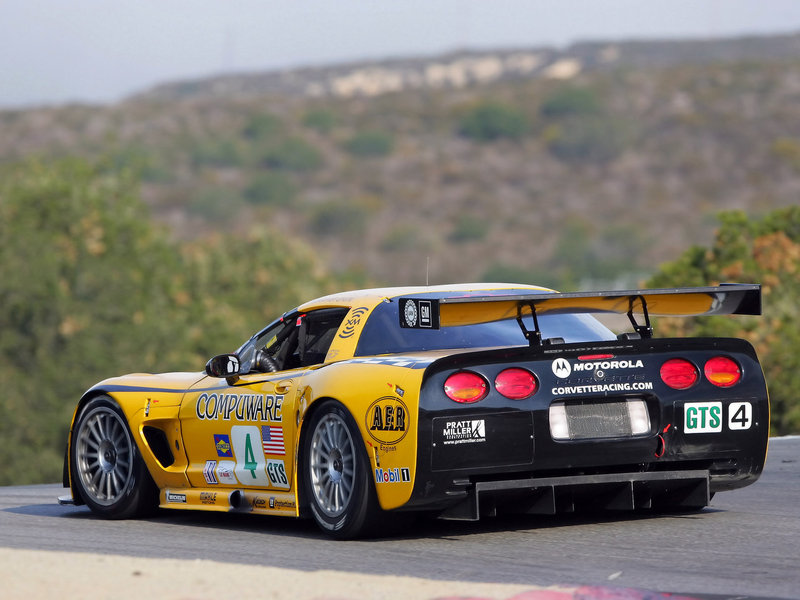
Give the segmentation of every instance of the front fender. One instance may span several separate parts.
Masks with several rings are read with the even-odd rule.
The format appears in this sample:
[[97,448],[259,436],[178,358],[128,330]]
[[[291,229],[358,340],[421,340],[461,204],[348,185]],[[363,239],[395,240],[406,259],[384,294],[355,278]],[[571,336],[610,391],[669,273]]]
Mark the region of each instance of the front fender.
[[[206,375],[199,373],[167,373],[158,375],[134,374],[106,379],[93,386],[83,394],[72,415],[65,457],[63,480],[66,487],[70,487],[74,503],[79,504],[83,503],[74,486],[70,457],[75,424],[80,412],[87,402],[100,395],[107,395],[117,403],[123,412],[137,447],[153,480],[159,488],[170,486],[178,487],[189,486],[185,472],[188,463],[182,442],[179,417],[179,408],[185,394],[190,387]],[[150,443],[163,438],[174,460],[168,461],[164,459],[164,443]]]

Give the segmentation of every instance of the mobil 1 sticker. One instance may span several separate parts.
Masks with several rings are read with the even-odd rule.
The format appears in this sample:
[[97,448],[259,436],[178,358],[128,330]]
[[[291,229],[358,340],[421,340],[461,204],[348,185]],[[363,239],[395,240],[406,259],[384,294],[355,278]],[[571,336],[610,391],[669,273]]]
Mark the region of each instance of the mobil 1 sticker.
[[750,429],[753,421],[752,410],[752,404],[748,402],[736,402],[728,404],[726,416],[722,402],[698,402],[694,403],[685,403],[684,408],[684,430],[686,434],[697,433],[721,433],[724,427],[733,431]]

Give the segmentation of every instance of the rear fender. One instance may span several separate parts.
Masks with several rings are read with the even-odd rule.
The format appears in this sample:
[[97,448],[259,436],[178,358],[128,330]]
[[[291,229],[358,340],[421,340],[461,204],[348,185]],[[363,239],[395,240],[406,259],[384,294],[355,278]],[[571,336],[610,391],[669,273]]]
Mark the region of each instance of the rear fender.
[[[310,377],[302,398],[313,398],[305,408],[305,402],[301,400],[298,416],[300,432],[297,448],[301,448],[307,432],[305,424],[324,399],[336,399],[349,411],[357,426],[371,467],[370,478],[375,488],[380,506],[385,510],[398,508],[407,502],[412,492],[417,454],[419,385],[424,369],[412,369],[385,364],[359,363],[332,365],[318,371]],[[314,389],[324,390],[326,394],[314,397]],[[324,381],[318,380],[324,374]],[[301,456],[298,463],[303,464]]]

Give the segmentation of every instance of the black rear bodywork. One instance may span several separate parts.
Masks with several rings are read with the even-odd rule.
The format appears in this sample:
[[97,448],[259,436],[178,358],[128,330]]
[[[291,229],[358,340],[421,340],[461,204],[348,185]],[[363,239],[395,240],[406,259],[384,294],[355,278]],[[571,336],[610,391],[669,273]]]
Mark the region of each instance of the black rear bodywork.
[[[723,338],[693,338],[689,339],[641,339],[497,349],[458,354],[435,361],[425,371],[420,397],[418,453],[414,491],[406,508],[435,510],[441,517],[472,520],[497,511],[549,514],[585,509],[702,508],[715,492],[746,486],[758,479],[765,461],[769,428],[769,403],[764,376],[753,347],[747,341]],[[463,369],[482,375],[489,384],[488,396],[472,404],[459,404],[446,397],[442,388],[448,376]],[[533,372],[539,385],[535,394],[523,400],[508,400],[491,385],[498,373],[513,365]],[[721,431],[708,433],[687,432],[684,427],[686,403],[721,404]],[[616,410],[632,399],[642,399],[649,415],[649,430],[633,435],[613,432]],[[683,358],[698,366],[699,381],[688,390],[675,390],[661,380],[660,368],[668,359]],[[714,356],[730,357],[740,365],[742,378],[730,388],[716,387],[703,376],[703,362]],[[555,440],[551,434],[549,411],[552,404],[563,402],[584,429],[578,439]],[[732,429],[727,426],[734,415],[728,413],[732,403],[750,403],[752,411],[746,428]],[[615,357],[605,361],[610,368],[582,368],[595,355]],[[553,362],[564,358],[571,366],[569,375],[558,377]]]

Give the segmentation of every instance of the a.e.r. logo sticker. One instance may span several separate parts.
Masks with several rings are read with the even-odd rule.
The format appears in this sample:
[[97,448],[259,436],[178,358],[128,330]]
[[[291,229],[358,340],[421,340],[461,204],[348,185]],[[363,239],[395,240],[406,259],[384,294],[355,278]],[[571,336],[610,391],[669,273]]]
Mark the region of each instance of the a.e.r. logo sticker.
[[365,420],[365,426],[370,436],[376,441],[385,445],[394,445],[403,439],[407,433],[409,413],[407,407],[399,398],[392,396],[387,396],[375,400],[366,411]]

